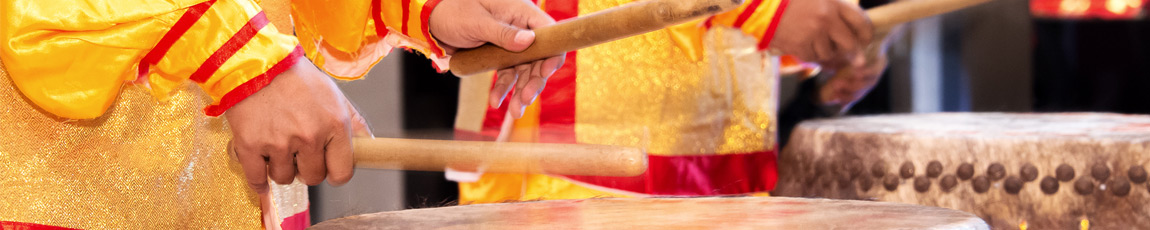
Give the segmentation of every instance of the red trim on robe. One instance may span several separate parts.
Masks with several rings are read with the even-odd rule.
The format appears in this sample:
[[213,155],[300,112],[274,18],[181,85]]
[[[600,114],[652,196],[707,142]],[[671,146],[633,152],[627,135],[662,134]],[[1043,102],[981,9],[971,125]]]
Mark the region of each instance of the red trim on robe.
[[789,2],[789,0],[779,0],[781,1],[775,13],[772,17],[772,20],[769,26],[765,32],[758,45],[758,49],[763,50],[769,48],[770,43],[773,39],[775,32]]
[[203,110],[209,116],[218,116],[222,114],[228,109],[261,89],[270,83],[275,77],[284,72],[294,65],[303,54],[302,47],[296,45],[296,48],[286,57],[274,65],[264,73],[251,79],[230,91],[223,96],[218,105],[210,105]]
[[377,37],[382,39],[391,32],[387,29],[386,25],[382,19],[382,0],[373,0],[371,10],[373,19],[375,26]]
[[18,222],[8,221],[0,221],[0,229],[7,230],[78,230],[78,229],[62,227],[46,225],[39,224]]
[[144,77],[149,71],[150,66],[156,64],[185,33],[193,26],[214,3],[217,0],[211,0],[194,5],[188,8],[181,17],[168,31],[160,40],[156,46],[143,57],[138,66],[138,77]]
[[[648,155],[648,170],[642,175],[634,177],[568,176],[558,175],[563,178],[597,186],[642,194],[672,196],[707,196],[748,194],[773,190],[778,179],[777,170],[777,155],[775,150],[743,153],[699,155],[671,156]],[[496,137],[463,130],[455,130],[456,140],[491,141]]]
[[636,177],[563,176],[566,178],[590,184],[627,191],[653,195],[694,196],[732,195],[771,191],[777,181],[777,155],[775,150],[767,151],[733,154],[670,156],[648,155],[648,172]]
[[[424,3],[421,12],[421,25],[422,34],[427,38],[428,46],[430,47],[430,51],[437,57],[435,58],[440,58],[445,54],[442,49],[438,46],[436,41],[431,35],[429,31],[429,21],[430,15],[434,8],[439,4],[440,0],[429,0]],[[433,61],[433,67],[440,73],[445,72],[435,65]],[[406,22],[404,25],[406,26]]]
[[403,6],[402,13],[402,18],[401,33],[406,36],[409,36],[410,32],[408,30],[408,26],[410,15],[410,10],[411,0],[402,0],[401,5]]
[[260,30],[266,26],[269,22],[264,12],[261,11],[250,19],[242,28],[218,49],[193,73],[189,79],[198,83],[203,83],[209,79],[211,75],[215,73],[221,66],[253,38],[257,35]]
[[576,109],[575,104],[577,89],[576,79],[578,75],[576,66],[577,50],[567,53],[565,62],[548,80],[546,86],[537,98],[537,103],[540,103],[539,124],[539,142],[548,143],[576,143],[575,120]]
[[303,230],[311,225],[310,218],[310,208],[302,211],[284,219],[283,220],[280,225],[282,230]]
[[751,16],[757,11],[757,9],[762,2],[762,0],[753,0],[743,12],[741,12],[739,16],[733,25],[734,28],[740,28],[749,18]]

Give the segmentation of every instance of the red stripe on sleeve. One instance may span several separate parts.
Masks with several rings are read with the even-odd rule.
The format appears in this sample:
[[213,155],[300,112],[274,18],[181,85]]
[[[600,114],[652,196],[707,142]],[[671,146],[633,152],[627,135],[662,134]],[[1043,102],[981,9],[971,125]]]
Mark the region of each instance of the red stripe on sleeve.
[[[438,46],[436,41],[431,35],[429,31],[429,20],[430,14],[435,7],[441,0],[429,0],[423,5],[421,14],[422,30],[423,35],[426,37],[430,48],[430,51],[436,55],[434,56],[440,57],[444,54],[442,49]],[[436,67],[437,71],[440,68]],[[406,26],[406,22],[404,25]]]
[[758,49],[763,50],[769,48],[770,43],[773,39],[774,34],[789,2],[789,0],[779,0],[781,1],[777,9],[776,8],[776,13],[772,16],[772,20],[769,26],[765,32],[758,45]]
[[401,2],[403,7],[402,12],[402,18],[401,33],[406,36],[409,36],[410,33],[408,29],[408,24],[410,16],[410,8],[411,0],[402,0]]
[[0,221],[0,229],[12,229],[19,230],[23,229],[40,230],[77,230],[75,229],[48,225],[44,225],[32,223],[19,222],[9,221]]
[[748,7],[743,10],[733,25],[734,28],[740,28],[749,18],[751,16],[757,11],[757,9],[762,2],[762,0],[753,0],[748,6]]
[[245,45],[264,27],[269,23],[268,19],[262,11],[253,17],[234,35],[218,49],[191,75],[190,80],[199,83],[203,83],[240,49]]
[[189,30],[203,15],[213,5],[216,0],[210,0],[208,1],[194,5],[188,8],[181,17],[160,40],[158,44],[148,53],[144,57],[140,62],[138,68],[139,76],[143,76],[147,74],[151,65],[155,64],[169,51],[173,44]]
[[203,110],[209,116],[219,116],[227,110],[244,99],[250,96],[269,84],[275,77],[284,72],[294,65],[303,54],[302,47],[297,46],[289,55],[274,65],[264,73],[249,80],[225,94],[221,99],[218,105],[210,105]]
[[373,0],[371,10],[374,23],[377,35],[380,38],[386,37],[389,32],[386,25],[382,19],[382,0]]

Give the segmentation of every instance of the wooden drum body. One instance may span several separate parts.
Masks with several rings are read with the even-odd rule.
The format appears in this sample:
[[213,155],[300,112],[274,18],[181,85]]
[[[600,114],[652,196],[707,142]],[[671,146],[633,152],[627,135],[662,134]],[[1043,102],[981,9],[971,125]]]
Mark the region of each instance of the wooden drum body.
[[779,166],[780,181],[773,195],[872,200],[936,206],[971,212],[981,217],[997,229],[1014,229],[1029,227],[1037,229],[1075,229],[1087,226],[1102,229],[1150,229],[1150,189],[1145,168],[1150,160],[1150,116],[1084,113],[1039,114],[979,113],[943,113],[937,114],[872,116],[805,122],[796,129],[786,150],[780,155]]
[[941,208],[893,203],[840,200],[767,197],[742,197],[738,198],[672,198],[564,200],[495,204],[470,205],[367,214],[328,221],[315,225],[312,229],[541,229],[548,230],[571,229],[988,229],[986,223],[970,213]]

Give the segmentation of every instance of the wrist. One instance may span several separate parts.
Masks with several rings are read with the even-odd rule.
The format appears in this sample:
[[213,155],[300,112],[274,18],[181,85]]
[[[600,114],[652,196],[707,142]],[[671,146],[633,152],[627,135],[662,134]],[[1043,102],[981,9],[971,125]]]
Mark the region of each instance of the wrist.
[[218,102],[205,108],[204,111],[207,116],[218,116],[267,86],[275,79],[279,76],[288,72],[292,67],[301,62],[308,62],[303,56],[302,48],[297,46],[294,50],[263,73],[252,78],[237,86],[221,96]]

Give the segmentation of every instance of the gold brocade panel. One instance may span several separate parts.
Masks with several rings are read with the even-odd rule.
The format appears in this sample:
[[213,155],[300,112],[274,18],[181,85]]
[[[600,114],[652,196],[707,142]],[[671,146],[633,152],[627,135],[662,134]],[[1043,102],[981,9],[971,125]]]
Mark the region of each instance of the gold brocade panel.
[[100,118],[89,120],[61,120],[33,107],[15,88],[0,63],[0,124],[0,201],[0,220],[89,229],[261,229],[259,202],[247,186],[240,168],[225,152],[227,142],[231,137],[224,119],[204,116],[201,110],[211,100],[190,82],[175,92],[167,102],[158,102],[139,86],[126,86],[111,109]]
[[[758,41],[736,29],[715,26],[704,35],[704,56],[702,61],[693,61],[675,45],[666,29],[579,50],[577,55],[576,132],[578,142],[583,143],[646,147],[651,155],[684,155],[742,153],[772,150],[775,144],[775,114],[777,106],[777,75],[774,68],[775,59],[756,49]],[[630,1],[579,1],[580,16],[623,4]]]

